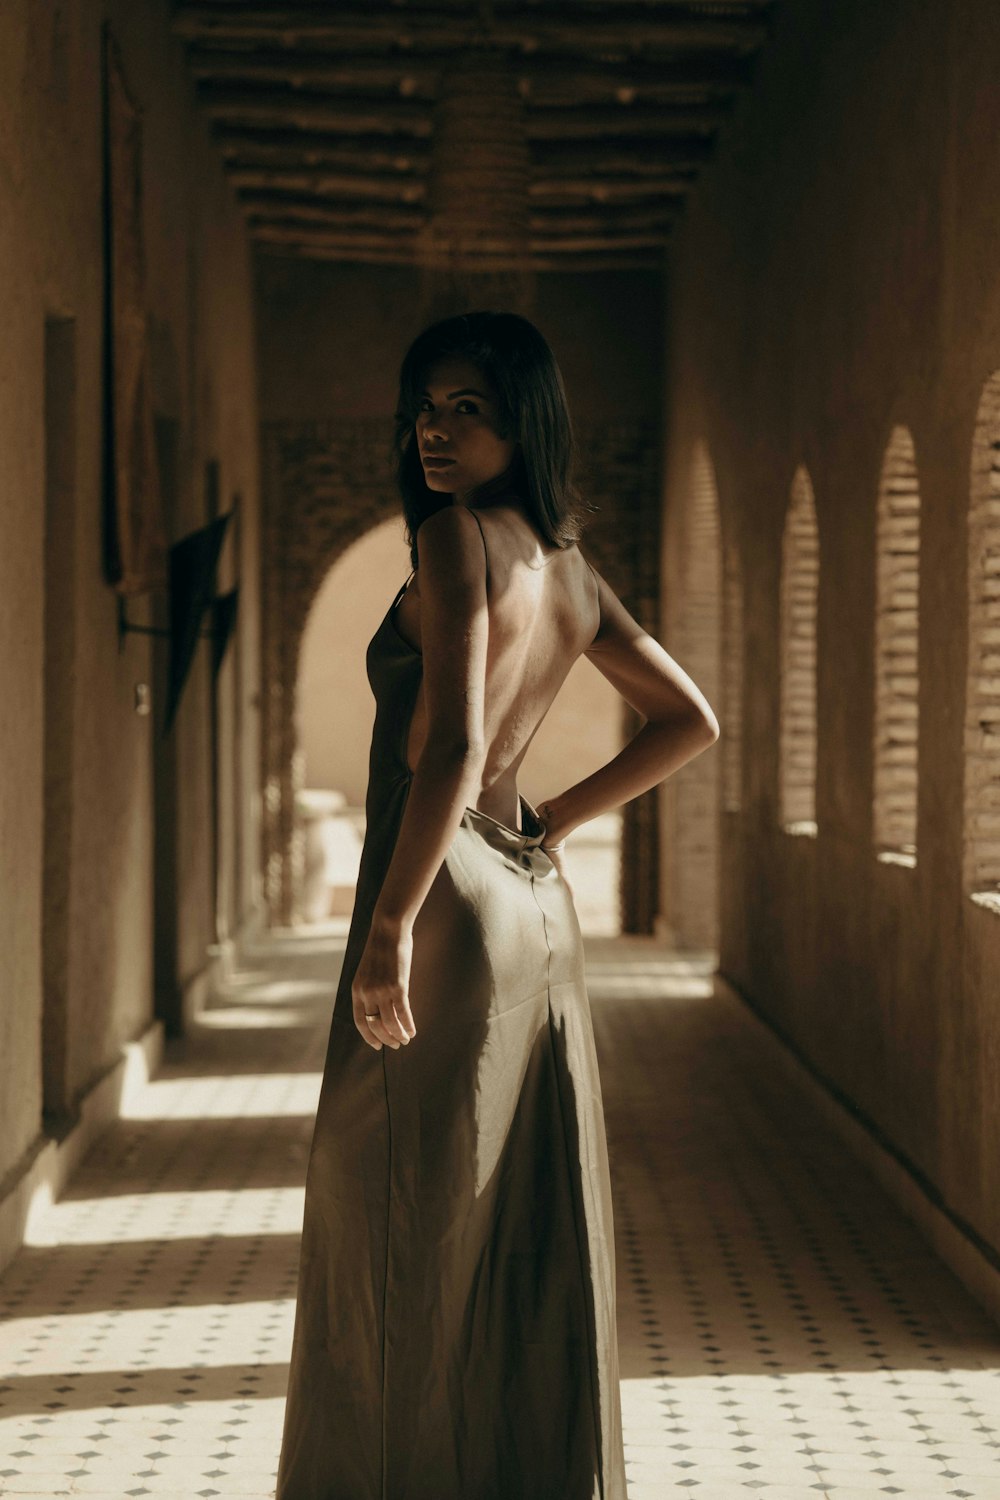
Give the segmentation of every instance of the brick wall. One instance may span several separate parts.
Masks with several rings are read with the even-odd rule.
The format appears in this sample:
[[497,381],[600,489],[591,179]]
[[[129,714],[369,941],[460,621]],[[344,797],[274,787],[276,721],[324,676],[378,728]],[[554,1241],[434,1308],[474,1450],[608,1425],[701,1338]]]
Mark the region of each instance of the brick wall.
[[[742,812],[721,820],[719,968],[761,1016],[894,1155],[971,1243],[1000,1268],[1000,1006],[1000,368],[999,136],[996,127],[996,4],[912,5],[903,0],[802,0],[776,8],[773,33],[748,91],[678,223],[668,270],[665,512],[672,551],[690,498],[690,454],[703,441],[715,466],[723,544],[735,544],[742,562],[744,655]],[[911,588],[913,475],[900,474],[892,434],[903,427],[912,439],[919,482],[919,589]],[[917,861],[885,857],[884,839],[917,846]],[[919,610],[919,673],[906,672],[914,615]],[[785,556],[785,525],[795,476],[801,489]],[[900,731],[919,708],[919,756]],[[887,485],[897,487],[888,530],[878,528]],[[804,497],[808,473],[818,528]]]
[[781,566],[779,776],[781,818],[787,832],[816,833],[817,688],[816,628],[820,571],[819,539],[813,490],[807,472],[801,466],[794,477],[783,537]]
[[879,487],[876,532],[875,713],[873,756],[873,834],[876,847],[885,855],[915,860],[916,852],[918,774],[918,620],[920,552],[920,502],[913,442],[906,428],[898,425],[890,436]]
[[987,381],[979,405],[973,439],[969,517],[969,639],[965,743],[964,882],[966,893],[977,898],[980,903],[1000,912],[1000,370]]

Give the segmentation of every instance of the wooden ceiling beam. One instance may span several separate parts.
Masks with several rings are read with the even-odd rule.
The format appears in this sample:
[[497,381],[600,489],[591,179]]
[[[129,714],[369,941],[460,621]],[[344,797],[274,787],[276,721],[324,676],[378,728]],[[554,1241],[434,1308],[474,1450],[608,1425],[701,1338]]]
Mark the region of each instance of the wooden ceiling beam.
[[559,176],[538,178],[529,185],[529,198],[533,206],[549,203],[585,208],[596,204],[637,202],[646,199],[670,198],[683,199],[690,193],[693,185],[693,177],[669,176],[638,178],[594,175],[586,177]]
[[[612,252],[577,255],[571,258],[557,255],[529,255],[526,266],[533,271],[544,272],[653,271],[662,273],[664,249],[648,252]],[[255,241],[257,253],[271,258],[296,259],[344,264],[386,264],[415,267],[416,259],[412,249],[402,245],[385,249],[370,249],[364,252],[347,249],[330,248],[302,243],[275,245]]]
[[[375,229],[352,230],[264,224],[253,226],[253,237],[257,242],[273,244],[311,244],[318,247],[359,250],[399,248],[400,236],[392,232]],[[532,236],[529,251],[533,254],[575,254],[592,252],[654,250],[667,243],[667,232],[654,234],[641,233],[564,236],[558,237]],[[483,268],[510,265],[512,260],[508,245],[498,242],[481,244],[470,263]],[[418,254],[414,244],[413,253]]]
[[340,173],[319,168],[264,168],[234,165],[228,169],[228,177],[233,186],[240,191],[264,190],[332,197],[361,198],[388,203],[421,203],[426,196],[426,183],[423,179],[392,177],[361,173]]
[[357,134],[390,135],[428,139],[433,131],[432,111],[428,108],[397,101],[374,100],[362,97],[342,98],[301,96],[290,90],[286,94],[234,89],[224,86],[217,89],[203,84],[198,89],[198,102],[212,120],[229,125],[240,123],[270,124],[303,132],[314,131],[351,136]]
[[[226,125],[216,127],[215,137],[229,166],[261,171],[268,167],[283,170],[315,169],[327,172],[352,171],[423,176],[430,169],[429,143],[374,135],[347,137],[320,131],[302,131]],[[615,140],[609,145],[584,145],[574,140],[537,142],[531,150],[534,173],[549,174],[564,170],[574,174],[591,171],[653,176],[672,170],[692,170],[712,158],[714,142],[701,138],[675,140]]]
[[[655,62],[640,58],[631,59],[626,66],[595,66],[584,62],[568,67],[556,57],[547,56],[511,61],[523,96],[532,107],[557,107],[606,102],[660,104],[723,101],[751,80],[753,59],[722,54],[668,59]],[[193,44],[188,51],[188,65],[199,81],[284,84],[291,88],[373,93],[403,98],[431,100],[437,96],[441,75],[452,59],[447,53],[417,58],[376,58],[262,49],[244,52]]]
[[[189,40],[220,40],[292,47],[308,44],[378,51],[388,49],[458,51],[479,37],[476,13],[467,6],[459,15],[444,9],[346,6],[315,8],[230,3],[226,0],[186,0],[174,11],[173,26],[177,34]],[[534,10],[515,16],[495,12],[489,35],[492,45],[529,54],[540,51],[603,56],[678,49],[710,49],[752,52],[766,40],[769,25],[757,14],[736,16],[692,11],[654,15],[646,5],[607,9],[603,15]]]
[[539,143],[532,148],[532,167],[535,178],[564,172],[573,175],[585,175],[592,172],[600,176],[615,174],[653,177],[675,172],[693,172],[712,158],[715,150],[714,140],[702,138],[635,140],[622,139],[585,145],[575,140]]
[[355,57],[340,51],[326,55],[263,49],[239,51],[194,44],[187,49],[188,68],[199,82],[257,84],[269,84],[299,90],[373,94],[377,96],[433,100],[437,95],[441,73],[448,64],[448,57],[442,58],[435,66],[424,59]]
[[304,201],[297,203],[293,201],[275,202],[267,197],[245,196],[239,201],[252,227],[294,228],[303,234],[315,229],[368,229],[374,232],[409,232],[419,230],[426,223],[426,214],[420,209],[409,210],[373,204],[347,206]]
[[272,164],[278,167],[311,166],[372,172],[423,173],[429,169],[430,153],[427,143],[405,138],[401,140],[366,134],[348,137],[315,132],[307,133],[254,126],[217,125],[213,131],[214,138],[227,162],[256,167]]
[[[362,173],[351,174],[326,172],[321,169],[261,169],[233,165],[227,174],[234,187],[242,191],[255,189],[334,197],[357,197],[389,203],[421,203],[426,197],[426,180],[384,178]],[[538,206],[547,203],[586,207],[593,204],[638,202],[647,199],[684,197],[692,188],[692,174],[662,172],[658,175],[630,176],[595,171],[584,174],[540,174],[529,185],[529,199]]]
[[[407,209],[363,199],[339,200],[299,194],[253,190],[240,193],[240,203],[251,222],[347,225],[366,223],[385,228],[417,227],[426,220],[421,208]],[[678,213],[677,199],[665,204],[654,200],[647,204],[619,206],[611,205],[587,212],[560,204],[533,207],[529,227],[535,232],[549,234],[559,232],[591,234],[609,229],[650,231],[667,227],[675,221]]]
[[641,105],[611,105],[526,112],[525,128],[529,141],[565,141],[589,139],[602,140],[619,136],[668,138],[673,136],[714,134],[729,115],[728,107],[716,105],[694,108],[647,108]]
[[[432,109],[394,100],[377,100],[361,97],[338,97],[292,90],[246,90],[225,85],[201,84],[197,98],[212,119],[221,123],[254,122],[336,134],[372,133],[429,139],[433,131]],[[721,105],[667,108],[612,104],[545,110],[528,109],[524,117],[527,140],[560,140],[605,139],[612,136],[653,137],[714,133],[728,116],[728,107]]]

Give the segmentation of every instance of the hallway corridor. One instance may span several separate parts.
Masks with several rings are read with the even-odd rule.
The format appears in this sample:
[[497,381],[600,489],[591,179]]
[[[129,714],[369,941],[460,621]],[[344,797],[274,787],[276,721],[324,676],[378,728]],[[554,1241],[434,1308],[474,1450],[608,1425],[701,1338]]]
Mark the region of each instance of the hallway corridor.
[[[766,1074],[759,1039],[731,1002],[713,997],[708,965],[643,939],[591,939],[587,944],[616,1192],[623,1403],[631,1500],[695,1493],[714,1500],[759,1493],[769,1500],[859,1500],[863,1496],[1000,1498],[1000,1332],[822,1125]],[[292,1322],[302,1181],[345,922],[310,934],[274,935],[245,954],[243,967],[181,1046],[170,1046],[158,1077],[126,1100],[126,1116],[103,1135],[60,1201],[34,1214],[25,1247],[0,1279],[0,1495],[49,1495],[269,1498],[273,1492]]]

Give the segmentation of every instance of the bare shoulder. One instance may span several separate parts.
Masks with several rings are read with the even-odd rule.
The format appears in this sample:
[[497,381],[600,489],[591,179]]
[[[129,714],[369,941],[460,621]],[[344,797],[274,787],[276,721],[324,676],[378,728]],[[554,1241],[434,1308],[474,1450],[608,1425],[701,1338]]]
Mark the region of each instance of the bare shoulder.
[[432,571],[459,566],[460,570],[478,574],[483,573],[484,556],[483,542],[477,520],[463,505],[444,505],[421,522],[417,534],[417,551],[422,566]]
[[464,505],[445,505],[422,521],[417,532],[418,569],[424,583],[439,594],[454,598],[465,594],[485,592],[485,555],[483,542],[478,523]]
[[634,617],[599,572],[588,563],[597,582],[600,617],[596,633],[584,653],[630,705],[648,720],[690,717],[703,721],[715,739],[719,733],[719,726],[711,707],[692,679],[658,641]]

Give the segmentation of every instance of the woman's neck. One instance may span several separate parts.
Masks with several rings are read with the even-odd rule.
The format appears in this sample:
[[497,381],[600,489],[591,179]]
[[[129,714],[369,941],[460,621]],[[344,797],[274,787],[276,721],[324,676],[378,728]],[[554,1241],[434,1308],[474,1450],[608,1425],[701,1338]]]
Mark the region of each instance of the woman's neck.
[[477,507],[505,504],[521,507],[523,502],[512,485],[510,471],[505,471],[460,497],[455,497],[456,502]]

